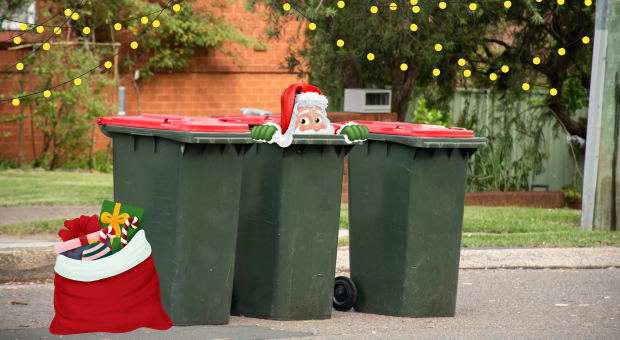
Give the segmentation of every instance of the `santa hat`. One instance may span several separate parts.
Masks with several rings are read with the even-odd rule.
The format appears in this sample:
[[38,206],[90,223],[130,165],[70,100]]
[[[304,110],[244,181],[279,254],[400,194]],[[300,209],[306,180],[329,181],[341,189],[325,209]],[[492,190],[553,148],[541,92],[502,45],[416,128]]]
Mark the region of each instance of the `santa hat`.
[[307,84],[293,84],[283,91],[281,98],[281,134],[284,135],[288,130],[292,116],[293,111],[296,103],[307,101],[312,101],[321,104],[326,107],[328,103],[327,99],[317,87]]

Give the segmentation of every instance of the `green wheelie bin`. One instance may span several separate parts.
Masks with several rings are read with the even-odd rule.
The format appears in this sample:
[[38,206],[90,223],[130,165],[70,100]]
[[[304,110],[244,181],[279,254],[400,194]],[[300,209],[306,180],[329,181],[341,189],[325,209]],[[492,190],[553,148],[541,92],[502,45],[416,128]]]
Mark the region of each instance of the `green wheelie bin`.
[[114,191],[114,201],[146,209],[146,221],[144,228],[148,233],[155,265],[159,276],[162,302],[165,310],[175,325],[191,325],[224,324],[229,321],[243,164],[244,152],[255,143],[250,137],[249,128],[246,124],[226,124],[213,119],[183,117],[170,115],[145,115],[138,117],[98,118],[99,129],[107,136],[113,139]]
[[348,156],[350,271],[351,277],[357,288],[357,301],[354,307],[356,311],[384,315],[414,317],[454,317],[455,309],[468,158],[478,149],[486,146],[486,138],[474,138],[473,132],[460,128],[446,128],[442,126],[357,121],[370,129],[370,138],[361,146],[354,148]]
[[[343,135],[294,135],[292,145],[284,149],[275,144],[259,143],[252,146],[245,154],[235,269],[231,314],[249,317],[282,320],[296,320],[327,319],[331,317],[336,263],[344,159],[349,151],[361,142],[347,144]],[[250,116],[246,118],[238,117],[236,121],[260,124],[254,121],[260,118]]]

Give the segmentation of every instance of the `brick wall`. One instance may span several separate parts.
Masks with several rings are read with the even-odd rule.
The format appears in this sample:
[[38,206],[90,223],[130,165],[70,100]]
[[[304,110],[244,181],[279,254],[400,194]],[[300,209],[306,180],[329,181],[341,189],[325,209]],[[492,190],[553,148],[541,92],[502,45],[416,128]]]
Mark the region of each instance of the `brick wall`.
[[[293,83],[306,82],[306,79],[299,79],[296,74],[289,74],[277,66],[284,60],[288,46],[287,42],[291,34],[296,34],[298,23],[293,21],[285,25],[282,38],[278,41],[269,41],[267,50],[261,51],[232,44],[225,46],[239,57],[243,67],[238,67],[231,58],[218,50],[210,49],[197,50],[189,66],[171,73],[157,74],[140,89],[141,105],[142,113],[171,114],[191,116],[208,117],[229,114],[240,114],[240,108],[249,107],[269,110],[275,113],[279,113],[279,101],[282,90]],[[248,13],[243,8],[243,0],[238,0],[238,4],[223,10],[226,20],[249,36],[260,39],[265,27],[265,13],[259,9],[256,13]],[[17,123],[0,124],[0,159],[16,159],[18,155],[18,142],[19,128]],[[126,115],[138,115],[138,107],[135,93],[129,74],[122,74],[121,86],[126,86]],[[0,45],[0,69],[6,69],[15,63],[20,57],[16,52],[6,50],[13,43],[5,43]],[[22,75],[16,72],[10,78],[0,82],[0,92],[10,98],[7,94],[20,92],[17,81]],[[24,124],[24,155],[26,161],[33,159],[30,119],[25,119]],[[18,108],[9,103],[0,103],[0,117],[6,117],[20,113]],[[97,130],[95,146],[97,150],[105,148],[109,140]],[[42,147],[42,134],[34,129],[36,155],[40,154]],[[19,33],[18,32],[0,32],[0,39],[4,41]],[[128,43],[129,34],[124,34],[121,43]],[[198,10],[207,3],[199,0],[196,7]],[[65,31],[58,39],[66,39]],[[11,133],[10,137],[3,137],[3,133]],[[62,48],[61,45],[52,45],[52,48]],[[27,107],[25,113],[29,114]]]

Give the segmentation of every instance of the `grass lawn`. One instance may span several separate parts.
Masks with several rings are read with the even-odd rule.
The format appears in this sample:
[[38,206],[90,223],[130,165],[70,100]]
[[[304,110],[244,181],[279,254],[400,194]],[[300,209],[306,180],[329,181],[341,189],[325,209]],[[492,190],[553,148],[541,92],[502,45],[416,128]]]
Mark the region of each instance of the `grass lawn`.
[[112,174],[100,174],[65,172],[39,172],[35,171],[23,172],[11,172],[1,171],[0,176],[0,206],[35,205],[96,205],[101,204],[103,200],[111,200],[113,195]]
[[64,223],[65,219],[57,219],[53,220],[32,222],[28,222],[11,225],[4,226],[0,226],[0,235],[14,235],[21,236],[31,234],[29,235],[40,234],[52,234],[57,235],[59,230],[64,229]]
[[[480,235],[462,236],[462,247],[591,247],[620,246],[620,232],[607,232],[603,231],[583,232],[579,229],[581,210],[565,209],[547,209],[512,207],[465,207],[463,226],[463,232],[472,233],[492,233],[488,235]],[[343,204],[341,208],[340,228],[348,228],[348,220],[347,205]],[[348,245],[348,237],[340,237],[339,246]]]

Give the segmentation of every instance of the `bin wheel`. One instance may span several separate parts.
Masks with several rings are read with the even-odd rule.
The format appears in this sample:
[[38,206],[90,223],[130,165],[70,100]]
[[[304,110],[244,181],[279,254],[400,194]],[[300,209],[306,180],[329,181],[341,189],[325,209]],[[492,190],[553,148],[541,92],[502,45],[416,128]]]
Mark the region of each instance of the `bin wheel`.
[[348,277],[344,276],[340,276],[335,279],[334,291],[333,304],[333,308],[339,311],[347,311],[351,309],[355,304],[357,299],[357,290],[352,280]]

